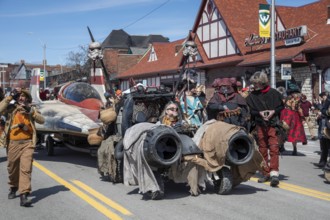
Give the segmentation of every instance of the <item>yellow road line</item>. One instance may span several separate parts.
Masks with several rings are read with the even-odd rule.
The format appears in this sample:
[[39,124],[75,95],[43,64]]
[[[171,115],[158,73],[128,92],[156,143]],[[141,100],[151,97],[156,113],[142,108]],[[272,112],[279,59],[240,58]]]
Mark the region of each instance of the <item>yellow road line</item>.
[[[299,186],[293,184],[285,183],[280,181],[280,183],[278,186],[278,188],[284,189],[290,191],[305,195],[316,198],[321,199],[326,201],[330,201],[330,194],[328,193],[323,192],[307,188]],[[258,179],[256,178],[251,178],[252,181],[257,182]],[[266,183],[264,184],[268,184],[270,183]]]
[[115,213],[110,211],[104,206],[100,203],[95,200],[83,192],[73,185],[66,181],[49,170],[37,162],[35,161],[34,160],[33,165],[46,174],[62,185],[69,189],[75,194],[79,197],[84,200],[96,209],[109,218],[115,220],[122,220],[122,218]]
[[103,195],[80,181],[76,180],[72,180],[71,182],[72,182],[95,197],[111,207],[117,210],[123,214],[127,215],[131,215],[133,214],[122,206],[120,205],[108,198]]

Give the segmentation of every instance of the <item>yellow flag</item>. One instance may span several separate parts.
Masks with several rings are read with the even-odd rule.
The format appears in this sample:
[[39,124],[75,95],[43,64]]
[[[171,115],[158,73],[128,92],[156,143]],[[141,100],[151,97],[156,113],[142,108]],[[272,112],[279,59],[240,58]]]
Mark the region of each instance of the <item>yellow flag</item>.
[[270,5],[264,4],[260,4],[259,7],[259,36],[262,37],[270,37],[270,18],[271,20],[270,11]]

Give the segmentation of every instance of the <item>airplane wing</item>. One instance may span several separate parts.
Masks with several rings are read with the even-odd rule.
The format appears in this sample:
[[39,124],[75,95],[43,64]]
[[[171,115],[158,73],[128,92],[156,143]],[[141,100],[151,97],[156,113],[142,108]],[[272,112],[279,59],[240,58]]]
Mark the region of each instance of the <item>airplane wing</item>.
[[64,104],[57,100],[53,101],[49,101],[42,103],[38,104],[38,109],[45,118],[45,124],[36,124],[37,131],[44,133],[65,133],[80,136],[88,136],[90,128],[91,129],[97,128],[101,126],[101,122],[99,120],[95,120],[91,119],[91,115],[94,115],[94,118],[97,118],[99,112],[95,110],[89,110],[89,111],[75,106]]

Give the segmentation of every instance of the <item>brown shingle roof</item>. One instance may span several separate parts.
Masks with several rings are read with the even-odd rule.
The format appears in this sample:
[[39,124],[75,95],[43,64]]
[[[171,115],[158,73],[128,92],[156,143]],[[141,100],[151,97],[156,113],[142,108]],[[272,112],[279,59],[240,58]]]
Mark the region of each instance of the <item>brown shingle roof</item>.
[[178,52],[176,56],[175,50],[176,46],[180,45],[180,48],[185,40],[183,39],[169,43],[153,43],[152,45],[156,53],[158,59],[155,61],[148,62],[149,57],[151,50],[149,49],[144,56],[139,62],[139,63],[134,66],[128,70],[122,73],[119,73],[118,77],[121,78],[128,78],[128,77],[153,75],[158,73],[161,74],[173,72],[178,71],[182,57],[182,52]]

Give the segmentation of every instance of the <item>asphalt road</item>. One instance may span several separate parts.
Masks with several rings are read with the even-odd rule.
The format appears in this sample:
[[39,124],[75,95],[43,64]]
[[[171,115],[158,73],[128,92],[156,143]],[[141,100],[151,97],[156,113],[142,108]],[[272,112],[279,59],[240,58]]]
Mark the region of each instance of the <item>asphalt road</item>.
[[19,207],[19,198],[11,200],[7,199],[8,190],[6,164],[6,153],[4,149],[0,149],[0,219],[22,220],[55,219],[141,219],[145,220],[172,219],[255,219],[313,219],[317,220],[324,219],[330,219],[330,184],[325,182],[322,170],[315,168],[312,163],[319,161],[319,141],[309,141],[308,145],[303,146],[298,144],[298,156],[291,156],[292,147],[290,143],[285,144],[287,150],[280,158],[280,184],[278,188],[273,188],[266,184],[257,183],[255,178],[241,184],[233,190],[230,195],[223,196],[215,194],[210,186],[198,197],[189,196],[189,189],[183,184],[166,183],[166,199],[158,201],[146,200],[139,194],[136,186],[127,187],[122,184],[114,184],[101,180],[96,168],[96,158],[64,148],[55,148],[55,156],[47,157],[45,150],[39,150],[35,151],[32,183],[33,191],[31,195],[33,199],[33,206],[29,208]]

